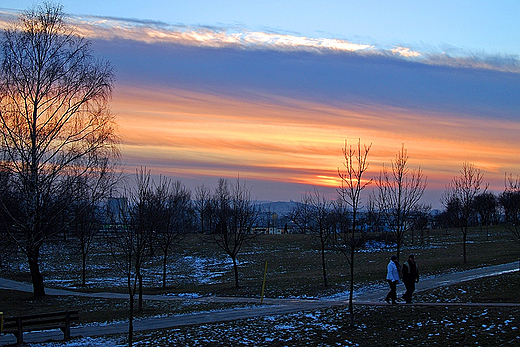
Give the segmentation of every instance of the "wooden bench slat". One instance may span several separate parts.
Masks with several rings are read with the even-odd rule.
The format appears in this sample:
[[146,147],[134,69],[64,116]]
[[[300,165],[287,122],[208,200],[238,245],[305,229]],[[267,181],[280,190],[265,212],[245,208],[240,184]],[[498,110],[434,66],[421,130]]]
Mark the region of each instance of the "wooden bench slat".
[[[21,320],[23,325],[31,325],[36,324],[36,325],[40,324],[44,322],[48,322],[51,323],[64,321],[66,319],[66,315],[62,317],[52,317],[47,319],[23,318]],[[4,320],[4,326],[8,325],[9,324],[16,324],[17,321],[15,320],[10,321]],[[79,315],[73,315],[69,316],[70,321],[71,320],[79,320]]]
[[2,333],[14,334],[17,338],[17,343],[19,344],[23,342],[23,332],[27,332],[37,330],[41,330],[60,329],[64,334],[64,339],[66,340],[70,338],[70,322],[79,320],[79,310],[73,310],[75,311],[56,312],[4,318]]
[[[33,322],[29,324],[25,323],[27,322],[22,321],[22,330],[25,331],[44,330],[45,328],[50,329],[59,329],[57,328],[65,327],[65,323],[64,319],[60,320],[55,319],[51,321]],[[4,324],[3,332],[13,331],[17,331],[17,323],[7,325]],[[72,319],[69,321],[75,321],[80,319]],[[59,322],[61,324],[55,324]]]
[[75,310],[73,311],[69,311],[55,312],[38,314],[21,316],[14,317],[10,317],[4,318],[4,321],[11,320],[16,320],[18,317],[22,319],[22,320],[34,318],[36,319],[43,318],[59,316],[65,317],[67,313],[68,312],[70,316],[77,315],[79,315],[79,310]]

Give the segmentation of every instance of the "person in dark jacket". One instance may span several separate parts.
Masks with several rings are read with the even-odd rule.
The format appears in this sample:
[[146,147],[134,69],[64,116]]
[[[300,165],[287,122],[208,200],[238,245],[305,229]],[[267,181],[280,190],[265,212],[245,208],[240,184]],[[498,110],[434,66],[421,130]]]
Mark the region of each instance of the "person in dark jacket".
[[411,254],[406,262],[405,262],[402,267],[403,281],[406,288],[406,292],[403,296],[407,304],[412,302],[412,295],[415,290],[415,283],[419,282],[419,278],[418,267],[416,263],[414,254]]

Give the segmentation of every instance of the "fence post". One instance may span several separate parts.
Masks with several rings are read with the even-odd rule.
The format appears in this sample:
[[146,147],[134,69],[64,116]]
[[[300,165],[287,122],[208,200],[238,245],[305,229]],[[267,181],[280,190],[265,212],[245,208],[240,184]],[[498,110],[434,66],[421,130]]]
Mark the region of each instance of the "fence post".
[[260,304],[264,303],[263,302],[265,286],[266,279],[267,265],[267,261],[266,259],[264,274],[263,284],[262,287],[261,300]]

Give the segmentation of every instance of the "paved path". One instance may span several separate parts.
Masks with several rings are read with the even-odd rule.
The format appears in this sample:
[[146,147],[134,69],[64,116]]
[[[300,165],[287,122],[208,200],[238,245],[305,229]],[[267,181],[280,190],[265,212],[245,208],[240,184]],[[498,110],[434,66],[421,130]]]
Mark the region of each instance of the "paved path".
[[[271,315],[284,314],[327,307],[346,305],[348,301],[348,296],[336,296],[332,298],[314,300],[292,299],[264,299],[263,304],[259,306],[259,298],[215,297],[217,296],[190,299],[160,295],[144,295],[144,300],[188,300],[212,302],[247,302],[257,304],[253,307],[207,312],[142,319],[134,322],[134,331],[152,330],[182,326],[226,321]],[[519,267],[518,262],[511,263],[448,274],[422,279],[416,286],[417,292],[442,286],[446,286],[483,277],[518,271]],[[126,333],[128,329],[128,322],[96,326],[80,326],[71,328],[71,336],[94,336]],[[354,304],[385,305],[383,299],[388,291],[387,287],[379,287],[356,294],[354,298]],[[107,298],[128,298],[127,294],[113,293],[84,293],[57,289],[47,288],[45,292],[49,295],[72,295],[84,297]],[[24,333],[24,342],[38,342],[64,339],[60,330],[51,331]],[[32,292],[32,285],[0,278],[0,288],[28,292]],[[413,305],[474,306],[520,306],[520,304],[488,304],[434,303],[418,303]],[[0,339],[0,345],[10,344],[16,341],[13,335],[2,335]],[[398,290],[404,291],[402,284]]]

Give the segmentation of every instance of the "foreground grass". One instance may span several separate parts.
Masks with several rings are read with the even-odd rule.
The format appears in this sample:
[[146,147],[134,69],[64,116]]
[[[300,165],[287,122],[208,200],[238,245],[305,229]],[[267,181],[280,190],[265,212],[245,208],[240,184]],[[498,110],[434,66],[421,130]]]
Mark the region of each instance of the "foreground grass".
[[[481,346],[514,345],[520,344],[520,307],[448,307],[438,306],[430,307],[401,305],[396,307],[390,306],[355,306],[355,327],[350,327],[349,322],[350,317],[345,306],[279,316],[270,316],[226,323],[211,324],[138,334],[136,338],[138,346],[156,345],[161,346],[359,346],[429,346],[436,345],[457,346]],[[520,275],[516,273],[471,281],[444,288],[439,288],[418,294],[417,300],[436,298],[445,302],[489,302],[491,298],[496,302],[520,302]]]
[[[520,344],[520,307],[440,306],[413,306],[407,305],[355,306],[355,327],[350,327],[350,317],[346,307],[336,307],[282,315],[275,315],[221,323],[207,324],[139,333],[135,333],[134,346],[393,346],[433,346],[437,345],[450,346],[515,346]],[[495,302],[519,302],[520,275],[515,273],[475,280],[451,286],[418,293],[417,301],[430,300],[448,302],[485,302],[491,299]],[[78,339],[65,343],[29,344],[34,347],[111,346],[125,346],[127,336],[119,335],[99,338]]]
[[520,343],[518,324],[520,309],[512,309],[452,307],[371,307],[365,306],[357,309],[356,327],[348,326],[349,316],[345,308],[332,308],[281,316],[271,316],[227,323],[213,324],[143,334],[136,336],[137,346],[322,346],[431,346],[435,345],[454,346],[496,346],[501,345],[514,346]]

